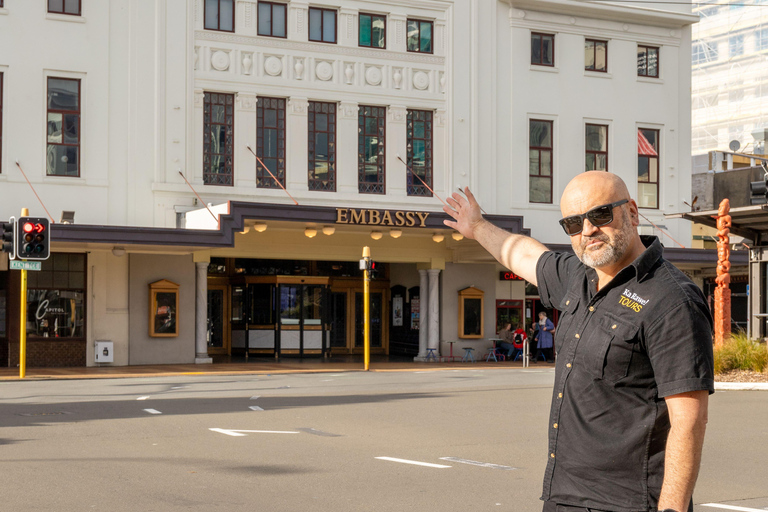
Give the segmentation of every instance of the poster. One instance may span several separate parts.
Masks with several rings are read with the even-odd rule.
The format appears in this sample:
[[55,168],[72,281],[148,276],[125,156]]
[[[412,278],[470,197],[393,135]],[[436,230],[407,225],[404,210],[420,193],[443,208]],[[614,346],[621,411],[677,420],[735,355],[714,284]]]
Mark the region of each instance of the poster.
[[420,320],[420,297],[415,297],[411,299],[411,324],[410,328],[414,330],[419,330]]
[[393,309],[392,307],[393,315],[393,321],[392,325],[395,327],[403,327],[403,296],[395,296],[393,299]]

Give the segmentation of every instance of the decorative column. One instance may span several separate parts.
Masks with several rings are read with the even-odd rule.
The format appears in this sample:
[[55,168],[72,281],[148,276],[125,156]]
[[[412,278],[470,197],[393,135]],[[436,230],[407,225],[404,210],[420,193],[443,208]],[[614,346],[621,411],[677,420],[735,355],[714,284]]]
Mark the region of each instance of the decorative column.
[[195,338],[195,364],[212,364],[212,358],[208,357],[207,348],[207,325],[208,315],[207,292],[207,273],[209,262],[196,262],[196,305]]
[[715,335],[714,346],[721,346],[731,333],[731,294],[729,286],[730,280],[730,263],[729,258],[730,254],[729,235],[732,219],[729,213],[731,207],[727,198],[720,203],[717,217],[718,239],[717,246],[718,258],[715,297],[715,316],[714,321]]
[[428,348],[432,348],[437,349],[437,354],[440,355],[439,346],[439,279],[440,269],[428,269],[429,281],[429,306],[428,321],[429,325]]
[[337,132],[336,165],[337,193],[358,195],[358,106],[357,102],[340,101],[337,112]]
[[251,93],[239,92],[236,94],[234,128],[235,145],[234,150],[234,186],[238,189],[256,189],[256,161],[254,155],[246,148],[250,147],[257,152],[256,120],[257,106],[257,96]]
[[397,158],[398,153],[404,161],[407,159],[407,108],[403,105],[390,105],[387,111],[386,136],[386,161],[390,163],[387,175],[386,183],[388,196],[400,198],[407,203],[407,173],[406,168]]
[[[306,153],[302,153],[302,147],[305,152],[308,145],[308,99],[303,97],[292,97],[288,101],[287,109],[286,130],[286,186],[289,191],[298,191],[307,190],[308,185],[307,162]],[[290,158],[295,154],[297,158]]]
[[428,333],[427,331],[428,327],[427,323],[428,313],[428,303],[427,301],[429,296],[428,289],[428,283],[427,270],[419,270],[420,278],[420,290],[419,294],[420,307],[419,330],[419,350],[418,355],[413,359],[417,361],[424,361],[426,357]]

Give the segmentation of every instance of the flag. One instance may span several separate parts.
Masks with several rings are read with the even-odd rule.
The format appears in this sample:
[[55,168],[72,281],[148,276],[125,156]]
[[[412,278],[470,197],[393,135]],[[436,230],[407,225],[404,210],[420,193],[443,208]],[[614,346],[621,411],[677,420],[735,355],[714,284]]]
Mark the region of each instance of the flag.
[[647,140],[645,136],[643,135],[642,130],[638,129],[638,155],[643,156],[647,156],[658,157],[658,154],[651,143]]

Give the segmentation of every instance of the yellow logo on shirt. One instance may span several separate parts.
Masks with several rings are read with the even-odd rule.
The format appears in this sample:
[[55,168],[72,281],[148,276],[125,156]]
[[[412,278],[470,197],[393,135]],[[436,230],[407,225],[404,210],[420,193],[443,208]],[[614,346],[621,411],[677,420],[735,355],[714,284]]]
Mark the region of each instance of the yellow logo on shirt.
[[645,304],[649,303],[649,299],[644,299],[636,294],[627,289],[626,288],[619,300],[619,304],[632,310],[636,312],[640,312]]

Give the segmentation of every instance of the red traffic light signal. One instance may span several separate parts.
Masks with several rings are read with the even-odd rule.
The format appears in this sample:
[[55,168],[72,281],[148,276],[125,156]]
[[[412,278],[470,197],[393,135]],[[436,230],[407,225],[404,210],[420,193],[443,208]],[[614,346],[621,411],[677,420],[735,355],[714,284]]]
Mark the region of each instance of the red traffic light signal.
[[22,217],[18,219],[17,242],[17,258],[37,261],[49,259],[50,254],[50,236],[49,222],[47,218],[29,217]]

